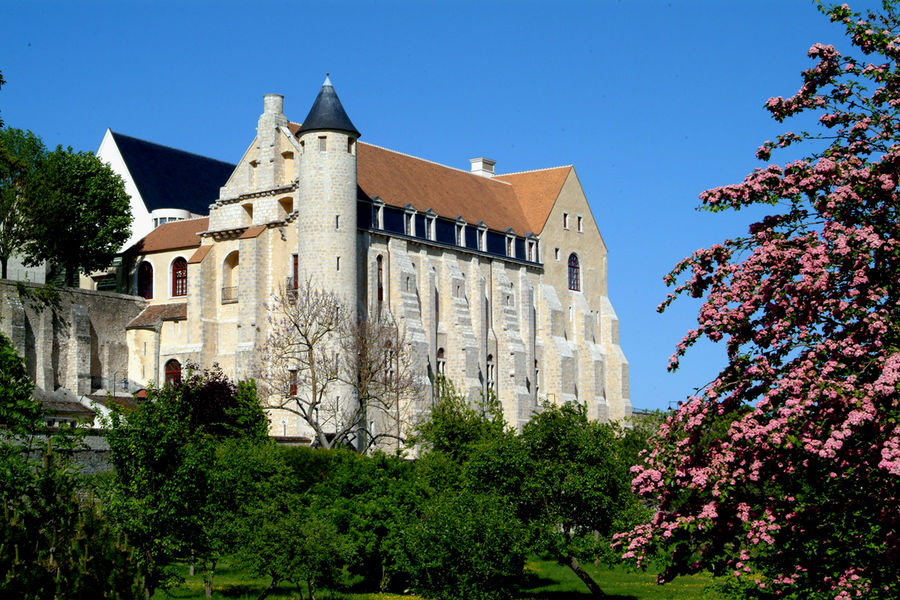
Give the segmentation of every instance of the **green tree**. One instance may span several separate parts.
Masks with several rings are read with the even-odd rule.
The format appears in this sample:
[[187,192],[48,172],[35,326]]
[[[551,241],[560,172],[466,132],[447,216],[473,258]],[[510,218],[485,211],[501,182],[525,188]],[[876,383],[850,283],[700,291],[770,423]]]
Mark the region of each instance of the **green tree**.
[[465,491],[442,490],[426,501],[420,511],[410,516],[403,529],[397,532],[402,568],[410,575],[413,589],[427,597],[449,600],[510,598],[523,569],[526,549],[525,532],[515,515],[514,508],[503,496]]
[[8,338],[0,332],[0,428],[15,434],[33,432],[42,425],[42,409],[39,403],[32,399],[33,383],[27,373],[23,360],[16,352]]
[[[83,481],[67,459],[48,442],[45,450],[36,452],[41,456],[41,462],[29,458],[30,434],[42,424],[40,405],[31,398],[32,384],[27,375],[22,359],[14,351],[8,339],[0,333],[0,428],[5,429],[0,434],[0,598],[64,599],[89,597],[116,598],[136,598],[144,593],[143,573],[133,558],[134,550],[123,536],[114,533]],[[14,440],[7,435],[18,435]]]
[[121,178],[97,157],[88,152],[78,152],[58,146],[56,150],[49,153],[40,170],[41,189],[31,205],[26,247],[28,264],[38,264],[44,260],[64,267],[66,284],[72,286],[77,285],[76,276],[79,271],[86,273],[107,267],[115,254],[129,237],[131,220],[130,201]]
[[478,405],[473,405],[457,391],[451,380],[440,378],[435,387],[441,392],[431,410],[429,417],[418,426],[415,434],[409,441],[409,445],[421,445],[426,452],[441,452],[461,465],[478,445],[502,435],[507,428],[499,403],[494,395],[484,399]]
[[221,486],[216,485],[217,446],[223,439],[238,438],[260,441],[266,440],[266,418],[255,398],[255,388],[251,382],[232,383],[217,370],[190,376],[180,385],[148,390],[148,399],[127,415],[114,408],[107,426],[112,461],[116,469],[110,500],[110,510],[121,528],[141,551],[141,560],[148,573],[147,586],[151,591],[174,582],[169,566],[176,558],[194,556],[204,565],[209,583],[221,548],[218,542],[223,534],[218,527],[226,523]]
[[531,468],[527,470],[519,504],[522,518],[532,525],[534,549],[551,554],[561,565],[568,566],[598,598],[605,595],[601,588],[583,568],[582,563],[603,554],[608,549],[612,534],[639,521],[644,512],[631,490],[630,463],[623,448],[624,434],[617,425],[589,420],[582,404],[566,404],[558,407],[546,407],[523,427],[521,438]]
[[0,278],[7,278],[7,267],[9,258],[23,247],[28,237],[28,218],[30,207],[36,203],[39,197],[39,174],[47,155],[47,151],[41,139],[31,132],[13,128],[2,128],[0,132]]

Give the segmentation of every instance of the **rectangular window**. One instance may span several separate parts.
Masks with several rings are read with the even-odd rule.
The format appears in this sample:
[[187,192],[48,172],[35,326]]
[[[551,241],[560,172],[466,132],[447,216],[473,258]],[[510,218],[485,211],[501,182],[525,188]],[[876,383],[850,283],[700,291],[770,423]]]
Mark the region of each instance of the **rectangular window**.
[[298,255],[293,253],[292,258],[292,287],[294,290],[298,289]]
[[577,215],[577,231],[579,232],[583,232],[583,217],[579,215],[578,217]]
[[355,149],[355,142],[352,138],[348,138],[347,151],[349,154],[353,154]]
[[336,215],[335,218],[335,229],[340,229],[340,215]]
[[564,229],[569,229],[569,214],[567,213],[563,213],[563,225]]
[[340,256],[336,257],[336,270],[339,271],[340,271]]
[[478,230],[478,249],[481,251],[487,251],[486,230]]
[[465,244],[464,226],[460,224],[456,224],[456,244],[460,246],[465,247],[466,243]]
[[289,396],[296,396],[298,389],[298,371],[295,369],[291,369],[289,372],[289,379],[288,392]]
[[326,152],[327,150],[327,137],[325,136],[320,136],[318,137],[319,143],[319,151],[322,152]]
[[506,255],[511,257],[515,257],[514,240],[510,237],[506,237]]
[[554,248],[554,259],[557,261],[561,260],[560,259],[560,250],[557,246],[557,248]]
[[407,213],[406,216],[405,233],[410,236],[415,236],[415,218],[414,220],[415,215],[411,213]]

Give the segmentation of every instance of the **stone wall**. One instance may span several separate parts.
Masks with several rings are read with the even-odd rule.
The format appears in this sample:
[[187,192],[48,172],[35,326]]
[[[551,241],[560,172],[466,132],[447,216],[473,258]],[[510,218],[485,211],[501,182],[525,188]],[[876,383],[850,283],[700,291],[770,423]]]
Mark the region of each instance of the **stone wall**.
[[77,395],[88,394],[100,388],[107,388],[110,380],[120,381],[126,372],[128,355],[125,326],[141,312],[147,304],[145,300],[136,296],[77,289],[62,289],[46,294],[44,286],[4,280],[0,282],[0,332],[10,338],[15,348],[25,359],[27,370],[37,386],[48,393],[62,387]]

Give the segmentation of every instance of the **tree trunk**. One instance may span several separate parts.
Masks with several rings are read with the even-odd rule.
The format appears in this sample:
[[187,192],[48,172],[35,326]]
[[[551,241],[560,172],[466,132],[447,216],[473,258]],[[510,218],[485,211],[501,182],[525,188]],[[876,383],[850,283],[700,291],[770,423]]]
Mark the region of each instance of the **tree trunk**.
[[[262,593],[257,600],[263,600],[269,596],[274,590],[277,585],[279,580],[273,576],[270,584]],[[301,599],[302,600],[302,596]]]
[[315,593],[315,586],[313,581],[308,579],[307,584],[308,584],[309,596],[310,600],[316,600]]
[[558,562],[567,566],[585,583],[592,595],[596,598],[605,598],[606,594],[593,579],[583,568],[575,556],[568,556]]

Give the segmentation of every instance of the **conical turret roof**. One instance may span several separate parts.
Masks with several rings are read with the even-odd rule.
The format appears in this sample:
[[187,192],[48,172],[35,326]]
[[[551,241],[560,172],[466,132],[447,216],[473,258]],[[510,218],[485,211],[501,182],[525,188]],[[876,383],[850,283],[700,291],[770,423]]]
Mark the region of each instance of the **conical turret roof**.
[[307,116],[298,131],[297,135],[312,131],[318,131],[323,130],[344,132],[359,137],[360,133],[352,123],[342,105],[327,74],[326,79]]

